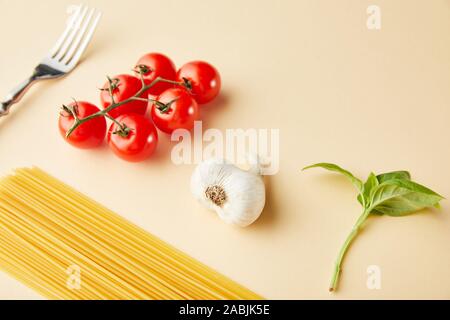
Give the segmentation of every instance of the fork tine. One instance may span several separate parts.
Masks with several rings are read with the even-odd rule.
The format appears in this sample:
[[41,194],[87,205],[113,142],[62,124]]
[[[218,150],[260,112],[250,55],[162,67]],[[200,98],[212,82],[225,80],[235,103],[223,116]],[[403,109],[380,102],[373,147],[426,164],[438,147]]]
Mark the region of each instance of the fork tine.
[[49,54],[50,57],[54,57],[60,48],[70,31],[72,30],[74,23],[78,18],[82,10],[83,5],[79,5],[79,6],[76,12],[71,18],[66,27],[66,28],[56,42],[50,51]]
[[87,28],[91,21],[96,8],[92,8],[90,11],[81,28],[78,32],[75,39],[71,45],[69,49],[61,61],[64,65],[65,64],[70,60],[81,41],[87,29]]
[[68,48],[73,41],[74,38],[80,28],[82,22],[88,10],[88,6],[85,6],[82,10],[81,15],[74,22],[73,27],[69,34],[67,38],[64,42],[58,53],[56,54],[55,59],[60,60],[63,58]]
[[87,46],[92,38],[102,14],[101,12],[98,12],[90,28],[82,42],[72,58],[68,63],[68,68],[73,68],[78,62],[82,55],[86,49]]

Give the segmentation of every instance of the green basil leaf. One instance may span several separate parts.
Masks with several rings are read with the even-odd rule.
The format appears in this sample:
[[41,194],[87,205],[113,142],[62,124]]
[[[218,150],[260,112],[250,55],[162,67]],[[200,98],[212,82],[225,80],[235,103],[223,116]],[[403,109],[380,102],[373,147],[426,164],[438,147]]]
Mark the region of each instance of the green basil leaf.
[[407,180],[411,180],[411,177],[409,172],[407,171],[392,171],[394,172],[390,172],[377,175],[378,182],[381,184],[382,183],[386,181],[394,179]]
[[390,179],[378,185],[371,193],[370,206],[370,212],[379,214],[380,213],[392,216],[403,216],[428,207],[437,207],[443,198],[443,197],[431,190],[419,184],[409,180],[399,179]]
[[374,173],[370,173],[370,174],[363,186],[363,191],[357,197],[358,202],[363,206],[367,207],[370,203],[370,197],[372,190],[378,186],[379,184],[377,177]]
[[352,174],[348,171],[334,164],[328,163],[316,163],[318,164],[311,165],[303,168],[302,170],[310,169],[311,168],[315,168],[319,167],[327,170],[339,173],[347,177],[353,184],[358,190],[361,193],[363,190],[363,184],[361,180],[357,178]]
[[362,200],[362,194],[360,194],[362,193],[358,194],[357,199],[359,203],[363,206],[364,206],[364,204]]
[[367,180],[364,185],[363,192],[363,196],[369,201],[370,201],[370,197],[372,190],[378,186],[379,184],[378,180],[374,173],[370,173],[370,174]]

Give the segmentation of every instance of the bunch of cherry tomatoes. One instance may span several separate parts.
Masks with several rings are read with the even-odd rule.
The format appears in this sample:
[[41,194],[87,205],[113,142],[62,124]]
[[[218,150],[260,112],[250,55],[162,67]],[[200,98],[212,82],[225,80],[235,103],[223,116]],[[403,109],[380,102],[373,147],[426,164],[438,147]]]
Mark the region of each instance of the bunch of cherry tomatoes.
[[[73,146],[84,149],[94,148],[100,146],[106,137],[109,146],[117,156],[127,161],[136,162],[143,161],[152,155],[158,145],[158,134],[156,128],[165,133],[170,134],[177,129],[192,129],[194,122],[199,119],[199,104],[204,104],[213,100],[219,93],[221,85],[220,76],[216,68],[204,61],[194,61],[185,64],[177,71],[173,62],[165,55],[158,53],[150,53],[141,57],[138,61],[135,68],[135,75],[121,74],[108,79],[101,90],[100,99],[102,110],[93,104],[83,101],[75,101],[63,107],[59,119],[59,130],[63,137]],[[110,119],[111,123],[108,130],[106,118]]]

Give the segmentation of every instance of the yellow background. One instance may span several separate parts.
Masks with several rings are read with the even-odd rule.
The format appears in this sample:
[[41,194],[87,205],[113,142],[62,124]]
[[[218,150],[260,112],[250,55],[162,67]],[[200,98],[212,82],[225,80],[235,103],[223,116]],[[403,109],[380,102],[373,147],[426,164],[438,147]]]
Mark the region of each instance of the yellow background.
[[[90,1],[89,5],[102,9],[104,16],[82,63],[66,78],[37,84],[14,109],[11,115],[0,121],[0,173],[5,174],[15,167],[37,165],[179,248],[266,297],[276,299],[339,298],[450,298],[450,205],[445,200],[441,211],[432,210],[402,218],[378,217],[370,219],[345,260],[340,290],[332,295],[327,290],[335,257],[360,212],[353,188],[343,177],[319,171],[299,172],[300,167],[320,161],[336,162],[364,178],[371,172],[409,169],[416,180],[450,198],[450,2],[446,0],[420,1],[293,1],[198,1]],[[197,203],[189,193],[189,180],[194,166],[176,166],[171,163],[169,138],[163,135],[156,155],[149,161],[138,164],[126,163],[115,157],[106,146],[97,151],[80,151],[66,144],[57,131],[58,108],[73,97],[98,103],[98,90],[107,75],[127,73],[141,55],[152,50],[171,56],[178,66],[190,60],[204,59],[218,67],[223,79],[223,92],[218,101],[203,109],[204,128],[280,128],[280,172],[267,180],[267,205],[259,221],[245,230],[229,226]],[[1,19],[0,88],[3,95],[25,77],[54,42],[64,26],[66,6],[72,1],[32,1],[0,0]],[[0,298],[39,298],[37,294],[0,272]],[[382,14],[382,26],[380,31],[368,30],[366,8],[371,4],[379,4]],[[382,290],[369,290],[366,286],[368,265],[379,265],[382,273]]]

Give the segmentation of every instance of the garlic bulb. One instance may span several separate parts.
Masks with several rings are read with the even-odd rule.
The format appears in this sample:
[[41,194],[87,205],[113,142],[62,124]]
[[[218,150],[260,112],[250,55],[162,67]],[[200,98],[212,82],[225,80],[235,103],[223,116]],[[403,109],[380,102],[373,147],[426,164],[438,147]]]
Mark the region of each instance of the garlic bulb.
[[199,164],[194,171],[191,180],[191,190],[194,196],[205,206],[215,211],[226,222],[244,227],[249,225],[255,221],[260,215],[265,205],[265,188],[258,161],[250,170],[246,171],[239,168],[223,159],[209,159]]

